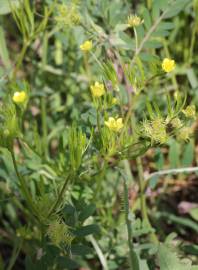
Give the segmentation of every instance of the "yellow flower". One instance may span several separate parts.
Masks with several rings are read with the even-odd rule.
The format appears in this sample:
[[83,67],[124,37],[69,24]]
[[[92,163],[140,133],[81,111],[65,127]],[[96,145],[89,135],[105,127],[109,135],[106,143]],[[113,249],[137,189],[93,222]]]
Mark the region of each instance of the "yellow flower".
[[196,110],[195,105],[189,105],[191,106],[186,106],[188,107],[184,110],[181,111],[184,113],[187,118],[195,118],[196,116]]
[[15,92],[12,98],[13,101],[18,104],[23,103],[24,103],[27,98],[27,95],[25,91],[20,91],[22,92]]
[[162,69],[166,72],[168,73],[169,72],[173,71],[175,68],[175,61],[171,59],[167,58],[165,58],[162,63]]
[[144,22],[145,21],[141,20],[141,18],[136,15],[130,15],[127,20],[127,23],[129,27],[134,27],[138,26]]
[[92,41],[86,40],[88,41],[86,41],[82,44],[80,45],[80,49],[83,51],[90,51],[91,50],[93,45],[92,46]]
[[105,125],[111,130],[117,132],[118,132],[122,129],[124,125],[123,126],[123,122],[122,118],[118,118],[117,121],[115,118],[111,117],[109,117],[108,121],[105,121]]
[[105,91],[104,84],[100,84],[99,82],[95,82],[95,84],[90,86],[92,94],[94,97],[100,97],[105,94]]

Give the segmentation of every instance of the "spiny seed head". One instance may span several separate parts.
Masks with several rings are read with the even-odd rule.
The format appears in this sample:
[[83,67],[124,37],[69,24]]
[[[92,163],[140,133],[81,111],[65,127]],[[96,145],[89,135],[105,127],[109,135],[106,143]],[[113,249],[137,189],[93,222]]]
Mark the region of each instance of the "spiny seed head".
[[135,15],[130,15],[129,17],[128,15],[127,23],[129,26],[130,27],[136,27],[140,25],[144,22],[139,16]]
[[58,15],[55,18],[55,19],[60,26],[70,26],[79,24],[80,20],[80,16],[78,12],[76,4],[68,4],[70,5],[62,4],[58,4],[57,7],[57,11]]
[[166,126],[165,121],[161,118],[157,118],[149,122],[147,121],[146,120],[143,124],[143,130],[144,134],[152,140],[152,141],[163,144],[164,143],[167,141],[168,137],[166,130]]
[[61,246],[59,245],[62,244],[70,245],[74,238],[74,236],[70,233],[67,225],[62,222],[64,221],[58,220],[53,220],[55,221],[51,222],[48,228],[48,232],[47,233],[52,243],[57,246]]
[[194,118],[195,120],[196,116],[196,110],[195,105],[190,105],[188,106],[187,106],[185,110],[182,110],[183,114],[188,118]]
[[187,141],[189,140],[191,135],[192,135],[193,131],[194,130],[190,127],[182,127],[184,128],[180,129],[179,133],[177,134],[177,138],[178,140]]
[[178,129],[182,127],[182,121],[177,117],[171,120],[171,124],[174,128]]

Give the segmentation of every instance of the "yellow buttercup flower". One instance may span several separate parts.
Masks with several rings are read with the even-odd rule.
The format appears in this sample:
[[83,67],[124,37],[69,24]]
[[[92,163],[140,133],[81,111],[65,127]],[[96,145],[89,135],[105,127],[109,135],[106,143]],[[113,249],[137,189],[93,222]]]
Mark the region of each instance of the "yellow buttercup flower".
[[18,104],[23,103],[24,103],[27,98],[27,95],[25,91],[20,91],[22,92],[15,92],[12,98],[13,101]]
[[117,132],[118,132],[123,128],[124,124],[123,125],[123,120],[122,118],[118,118],[117,121],[115,118],[111,117],[109,117],[108,121],[105,121],[105,125],[111,130]]
[[141,18],[136,15],[130,15],[128,18],[127,23],[129,27],[134,27],[138,26],[144,22]]
[[105,94],[105,91],[104,84],[101,83],[101,85],[99,82],[95,82],[95,84],[90,86],[92,95],[95,97],[100,97]]
[[195,118],[196,116],[196,110],[195,105],[191,105],[187,106],[185,110],[182,110],[182,111],[187,118]]
[[83,51],[90,51],[92,49],[93,45],[92,46],[92,41],[87,40],[87,41],[84,42],[84,43],[80,45],[80,49]]
[[162,63],[162,69],[166,72],[168,73],[169,72],[173,71],[175,68],[175,61],[171,59],[167,58],[165,58]]

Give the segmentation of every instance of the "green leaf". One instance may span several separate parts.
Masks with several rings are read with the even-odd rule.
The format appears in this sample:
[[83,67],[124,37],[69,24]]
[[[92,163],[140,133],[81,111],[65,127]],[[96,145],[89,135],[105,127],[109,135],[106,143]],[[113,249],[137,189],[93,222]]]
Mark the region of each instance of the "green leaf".
[[91,234],[98,234],[100,230],[99,229],[98,225],[94,224],[90,224],[92,225],[88,225],[80,228],[74,231],[74,234],[78,237],[84,237]]
[[186,245],[182,246],[182,250],[187,254],[189,254],[193,255],[198,256],[198,245],[192,245],[194,244],[190,245]]
[[158,60],[156,55],[154,55],[142,52],[142,53],[139,54],[139,58],[144,61],[149,62],[153,62],[157,60]]
[[4,66],[8,69],[11,67],[9,56],[9,53],[7,48],[6,43],[4,32],[2,27],[0,25],[0,56],[2,60]]
[[180,156],[180,145],[173,139],[171,139],[169,143],[170,146],[169,151],[169,156],[168,154],[169,158],[170,166],[172,168],[177,168],[179,164]]
[[144,24],[147,30],[149,30],[151,28],[152,24],[152,20],[149,12],[147,8],[144,8],[143,15]]
[[165,10],[168,6],[168,0],[155,0],[153,1],[152,12],[152,16],[155,21],[160,15],[160,12]]
[[190,219],[190,218],[179,217],[175,215],[165,212],[162,212],[158,215],[161,217],[165,218],[166,220],[167,221],[171,223],[175,223],[191,229],[198,233],[198,224]]
[[198,270],[198,264],[197,266],[195,265],[196,266],[192,266],[191,270]]
[[198,207],[196,208],[194,208],[190,210],[190,213],[189,213],[194,220],[198,221]]
[[161,42],[155,40],[151,40],[146,42],[145,41],[144,48],[152,48],[150,49],[154,48],[153,49],[161,48],[163,46]]
[[190,0],[179,0],[175,1],[175,3],[171,5],[169,10],[166,14],[164,18],[171,18],[175,16],[182,11],[183,11],[186,5],[192,1]]
[[126,30],[128,28],[128,24],[117,24],[114,30],[114,32],[118,32]]
[[156,168],[159,170],[163,169],[164,165],[164,156],[160,148],[157,148],[155,152],[154,160],[155,162]]
[[182,159],[182,165],[184,166],[188,166],[192,165],[192,164],[194,157],[194,146],[192,141],[190,142],[184,146],[184,149]]
[[71,249],[71,253],[75,255],[85,256],[86,255],[92,253],[93,249],[92,251],[92,248],[89,247],[81,244],[77,245],[79,244],[75,244],[73,245],[72,245]]
[[56,270],[61,269],[59,270],[66,269],[77,269],[79,266],[79,264],[75,261],[69,258],[64,256],[64,257],[62,256],[60,257],[57,258],[58,269]]
[[157,257],[159,262],[160,270],[191,270],[191,262],[189,261],[182,261],[178,258],[176,254],[173,250],[173,248],[163,244],[160,244],[158,251]]
[[197,88],[198,86],[198,80],[196,75],[194,69],[190,68],[189,67],[186,71],[188,79],[190,83],[192,88]]
[[86,206],[82,212],[80,213],[79,218],[80,221],[83,222],[95,212],[96,208],[97,207],[93,204],[89,204],[91,205]]
[[146,260],[140,260],[139,262],[140,270],[149,270],[149,268]]
[[171,30],[175,27],[174,23],[170,22],[161,22],[158,27],[157,29],[160,30]]
[[11,12],[10,5],[10,4],[13,5],[13,6],[15,5],[16,7],[19,6],[19,2],[20,4],[19,0],[10,0],[10,2],[9,4],[9,0],[1,0],[0,7],[0,15],[5,15]]
[[149,186],[151,189],[155,189],[156,186],[158,182],[159,176],[156,175],[152,177],[151,178],[149,181]]
[[77,216],[76,209],[71,205],[66,205],[63,210],[62,213],[63,211],[63,216],[65,220],[67,225],[71,226],[75,226],[75,224],[77,220]]

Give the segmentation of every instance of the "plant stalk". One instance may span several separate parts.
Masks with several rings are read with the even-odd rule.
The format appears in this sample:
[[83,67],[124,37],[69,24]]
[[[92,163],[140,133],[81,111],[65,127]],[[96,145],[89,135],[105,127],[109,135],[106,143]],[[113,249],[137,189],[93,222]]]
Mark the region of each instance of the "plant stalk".
[[66,190],[68,183],[70,180],[72,176],[72,175],[69,174],[66,178],[63,186],[54,205],[49,212],[48,217],[50,217],[57,209],[60,205],[61,203]]
[[25,41],[23,44],[23,46],[19,55],[18,60],[14,69],[13,74],[13,79],[16,79],[16,75],[18,70],[22,63],[26,52],[29,45],[29,42]]
[[47,122],[46,117],[47,119],[46,106],[46,97],[41,97],[41,110],[42,126],[42,136],[43,152],[45,159],[47,159],[48,155],[48,151],[47,134]]
[[24,178],[21,176],[18,170],[17,164],[14,152],[15,151],[11,150],[11,155],[15,171],[17,176],[20,183],[22,192],[30,208],[37,217],[39,216],[39,215],[36,209],[32,200],[32,198],[31,194],[30,194],[25,182]]
[[131,222],[129,219],[129,209],[128,192],[128,188],[125,177],[123,177],[124,181],[124,198],[125,216],[125,221],[127,226],[128,240],[129,251],[130,269],[133,270],[140,270],[139,267],[138,259],[136,254],[134,250],[133,241],[132,229]]
[[[152,227],[148,217],[146,201],[145,193],[144,178],[143,168],[142,164],[141,157],[139,157],[136,159],[138,172],[138,178],[140,191],[140,195],[141,213],[143,222],[145,222],[147,226],[149,226],[151,229]],[[158,243],[158,239],[155,233],[153,232],[151,232],[149,236],[150,236],[150,240],[154,243]]]

